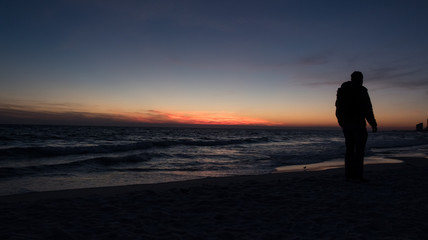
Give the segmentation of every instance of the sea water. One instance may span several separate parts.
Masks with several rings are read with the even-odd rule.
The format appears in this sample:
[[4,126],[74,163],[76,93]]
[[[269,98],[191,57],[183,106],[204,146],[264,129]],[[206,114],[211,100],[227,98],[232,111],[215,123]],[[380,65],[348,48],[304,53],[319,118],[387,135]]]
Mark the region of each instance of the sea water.
[[[222,128],[154,128],[132,127],[107,127],[0,125],[0,195],[5,195],[25,192],[150,183],[157,183],[211,177],[264,174],[273,172],[277,167],[282,166],[314,163],[343,158],[345,150],[343,134],[340,129],[266,129]],[[377,156],[384,157],[417,153],[428,157],[428,133],[409,131],[391,131],[369,134],[365,156]]]

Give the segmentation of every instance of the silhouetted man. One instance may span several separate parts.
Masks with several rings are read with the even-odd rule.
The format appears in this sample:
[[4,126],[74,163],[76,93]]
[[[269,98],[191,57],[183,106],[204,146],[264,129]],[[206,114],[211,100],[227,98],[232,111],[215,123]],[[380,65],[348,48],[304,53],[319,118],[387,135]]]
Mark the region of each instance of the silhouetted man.
[[369,95],[367,89],[363,85],[363,73],[356,71],[351,74],[351,81],[344,82],[338,90],[337,92],[336,109],[336,115],[339,124],[342,128],[344,134],[346,147],[345,162],[345,175],[347,180],[363,180],[363,168],[365,147],[368,135],[366,128],[366,120],[371,125],[373,132],[377,132],[377,124],[375,120]]

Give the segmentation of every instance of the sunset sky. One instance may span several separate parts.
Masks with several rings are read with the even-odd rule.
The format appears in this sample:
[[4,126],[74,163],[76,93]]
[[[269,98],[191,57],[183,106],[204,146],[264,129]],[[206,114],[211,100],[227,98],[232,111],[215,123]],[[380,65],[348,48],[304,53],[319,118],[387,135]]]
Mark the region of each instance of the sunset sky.
[[289,126],[337,126],[334,106],[337,89],[355,69],[364,73],[364,84],[369,90],[379,128],[413,129],[418,122],[425,122],[428,117],[428,0],[378,1],[305,1],[232,1],[197,1],[91,0],[25,1],[2,1],[0,7],[0,123],[111,124],[145,123],[150,124],[211,124]]

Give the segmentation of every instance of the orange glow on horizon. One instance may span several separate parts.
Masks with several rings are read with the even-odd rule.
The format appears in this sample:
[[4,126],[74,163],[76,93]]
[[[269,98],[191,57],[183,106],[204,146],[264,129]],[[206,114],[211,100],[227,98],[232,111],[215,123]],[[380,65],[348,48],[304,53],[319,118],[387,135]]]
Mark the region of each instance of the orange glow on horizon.
[[235,113],[227,112],[163,112],[154,110],[150,110],[145,113],[134,113],[130,118],[134,121],[144,123],[188,124],[205,125],[251,125],[274,126],[279,126],[283,125],[283,123],[268,121],[266,120],[236,115]]
[[[274,114],[268,112],[258,117],[251,117],[233,112],[221,112],[197,111],[185,112],[150,110],[145,110],[136,112],[126,111],[120,108],[112,109],[87,106],[54,104],[38,104],[34,105],[28,104],[0,104],[0,123],[5,124],[62,124],[83,125],[87,124],[94,125],[131,125],[158,124],[167,126],[172,125],[220,125],[231,126],[235,125],[250,126],[285,127],[339,127],[334,114],[328,114],[321,112],[299,112],[295,111],[281,112]],[[379,130],[389,130],[393,129],[414,130],[416,124],[425,120],[421,117],[415,116],[408,117],[390,116],[382,112],[376,116]]]

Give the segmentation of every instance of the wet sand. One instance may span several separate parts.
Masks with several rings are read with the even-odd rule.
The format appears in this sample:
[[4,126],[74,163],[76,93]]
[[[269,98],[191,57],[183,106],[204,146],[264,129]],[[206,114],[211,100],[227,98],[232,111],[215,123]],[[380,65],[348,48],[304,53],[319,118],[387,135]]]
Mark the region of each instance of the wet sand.
[[170,183],[69,190],[24,194],[0,197],[0,239],[7,239],[425,239],[428,232],[428,159],[420,157],[395,157],[403,163],[387,164],[370,164],[365,166],[365,177],[370,181],[365,183],[344,181],[344,168],[335,168],[316,172],[314,167],[307,167],[306,171],[280,172],[266,175],[213,178]]

